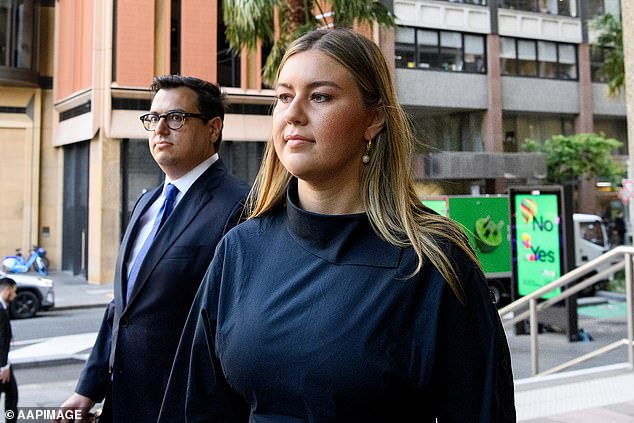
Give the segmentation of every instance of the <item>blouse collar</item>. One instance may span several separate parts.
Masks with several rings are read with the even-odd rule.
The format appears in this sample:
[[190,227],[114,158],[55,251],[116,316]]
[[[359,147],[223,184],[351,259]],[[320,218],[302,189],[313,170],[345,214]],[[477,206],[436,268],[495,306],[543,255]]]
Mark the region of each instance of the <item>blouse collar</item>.
[[339,215],[327,215],[310,212],[300,208],[298,199],[297,182],[293,179],[287,192],[287,206],[286,210],[289,231],[295,240],[307,251],[327,261],[338,264],[347,264],[394,268],[398,266],[402,249],[386,242],[379,238],[372,228],[366,213]]

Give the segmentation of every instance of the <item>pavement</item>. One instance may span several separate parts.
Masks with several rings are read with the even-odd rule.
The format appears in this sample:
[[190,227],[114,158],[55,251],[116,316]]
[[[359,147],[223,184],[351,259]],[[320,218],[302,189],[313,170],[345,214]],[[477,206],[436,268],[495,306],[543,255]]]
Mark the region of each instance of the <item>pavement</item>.
[[[598,423],[634,423],[634,371],[629,364],[628,352],[624,345],[606,354],[552,375],[532,377],[529,335],[517,335],[512,327],[507,333],[512,359],[515,382],[517,416],[518,422],[539,423]],[[626,337],[627,328],[622,300],[607,297],[602,300],[593,302],[589,306],[579,308],[578,326],[587,334],[585,341],[569,342],[566,336],[555,331],[546,331],[539,336],[539,361],[540,371],[548,369]],[[60,365],[85,361],[96,338],[96,332],[78,334],[17,342],[12,345],[10,360],[17,368]],[[55,309],[70,309],[92,307],[103,307],[113,299],[113,284],[100,285],[89,283],[81,277],[62,272],[52,272],[49,276],[54,282],[56,301]]]

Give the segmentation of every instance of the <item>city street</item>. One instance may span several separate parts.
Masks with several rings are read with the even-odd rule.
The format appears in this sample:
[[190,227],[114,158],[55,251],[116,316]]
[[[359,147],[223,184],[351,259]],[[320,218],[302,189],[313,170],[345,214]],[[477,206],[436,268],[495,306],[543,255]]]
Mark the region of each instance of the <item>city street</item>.
[[[73,393],[76,382],[84,365],[84,361],[78,360],[74,362],[69,362],[35,366],[17,366],[14,370],[19,390],[19,407],[51,407],[60,405],[69,395]],[[30,343],[37,339],[93,332],[98,330],[103,315],[104,307],[92,307],[81,309],[57,310],[39,313],[34,319],[12,320],[14,339],[14,348],[18,348],[22,345]]]

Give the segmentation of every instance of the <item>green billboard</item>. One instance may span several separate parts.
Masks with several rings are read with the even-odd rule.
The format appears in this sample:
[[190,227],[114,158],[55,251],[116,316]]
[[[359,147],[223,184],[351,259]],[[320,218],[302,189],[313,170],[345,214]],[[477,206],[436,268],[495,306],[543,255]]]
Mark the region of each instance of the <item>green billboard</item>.
[[470,243],[477,255],[484,271],[488,278],[511,277],[511,251],[508,226],[509,214],[508,196],[494,196],[449,196],[425,197],[421,199],[423,204],[435,211],[439,214],[450,218],[460,224],[468,235]]
[[511,251],[508,233],[508,226],[509,214],[508,197],[504,196],[476,197],[460,197],[449,197],[449,214],[451,218],[463,226],[486,274],[490,277],[500,276],[507,273],[510,277],[511,267]]
[[[561,195],[556,192],[543,192],[539,190],[535,190],[528,192],[516,192],[511,194],[512,220],[512,239],[513,255],[515,263],[514,274],[517,285],[517,293],[521,296],[529,294],[559,278],[562,273],[562,255],[561,242],[563,233],[560,207]],[[550,298],[560,293],[559,289],[546,294],[543,298]]]

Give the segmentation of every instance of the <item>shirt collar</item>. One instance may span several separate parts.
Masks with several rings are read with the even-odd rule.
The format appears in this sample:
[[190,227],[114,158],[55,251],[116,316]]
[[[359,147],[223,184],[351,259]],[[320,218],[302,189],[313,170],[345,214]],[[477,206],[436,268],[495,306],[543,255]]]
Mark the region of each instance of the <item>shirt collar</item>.
[[220,158],[217,152],[202,162],[197,166],[184,175],[172,181],[166,175],[163,191],[163,196],[165,191],[165,186],[169,183],[173,183],[179,191],[179,197],[182,198],[199,177],[211,166]]

